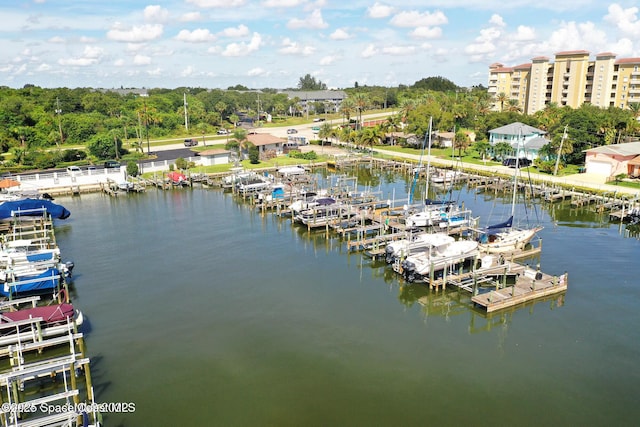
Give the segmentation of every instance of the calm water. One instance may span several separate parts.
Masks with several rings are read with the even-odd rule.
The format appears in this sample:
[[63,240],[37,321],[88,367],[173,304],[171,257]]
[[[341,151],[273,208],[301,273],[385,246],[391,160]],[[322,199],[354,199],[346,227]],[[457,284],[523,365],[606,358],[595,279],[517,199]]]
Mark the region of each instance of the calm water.
[[[116,198],[94,195],[57,199],[73,213],[69,220],[58,223],[56,234],[64,257],[75,262],[76,304],[91,320],[87,341],[98,402],[135,402],[136,414],[111,414],[104,417],[108,426],[348,426],[501,425],[638,425],[640,389],[640,290],[637,267],[640,256],[640,240],[622,237],[619,228],[587,209],[576,210],[560,204],[537,212],[543,224],[543,253],[537,261],[550,274],[570,273],[568,294],[491,317],[473,309],[465,292],[430,293],[421,285],[401,286],[394,272],[357,254],[347,254],[344,243],[321,232],[310,233],[270,214],[264,216],[217,190],[192,189]],[[461,190],[453,195],[483,218],[503,209],[511,202]],[[389,197],[406,192],[409,184],[394,176],[371,177],[360,178]]]

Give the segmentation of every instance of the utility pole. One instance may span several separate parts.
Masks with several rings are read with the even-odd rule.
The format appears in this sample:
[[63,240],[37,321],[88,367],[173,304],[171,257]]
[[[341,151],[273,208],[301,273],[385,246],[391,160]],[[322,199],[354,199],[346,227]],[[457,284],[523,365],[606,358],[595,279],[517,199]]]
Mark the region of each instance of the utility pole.
[[563,134],[558,152],[554,170],[554,176],[556,176],[558,171],[560,156],[561,156],[563,144],[567,136],[567,133],[568,125],[565,125],[564,131]]
[[150,155],[150,143],[149,138],[148,119],[147,109],[146,102],[146,98],[144,101],[144,105],[145,125],[145,129],[147,144],[147,154]]
[[188,104],[186,98],[186,93],[183,93],[184,112],[185,118],[185,128],[188,133],[189,128],[188,123],[188,114],[187,110]]
[[62,145],[64,142],[63,137],[63,133],[61,125],[61,116],[62,111],[60,107],[59,99],[60,98],[56,97],[56,107],[55,112],[57,116],[60,136],[60,144]]

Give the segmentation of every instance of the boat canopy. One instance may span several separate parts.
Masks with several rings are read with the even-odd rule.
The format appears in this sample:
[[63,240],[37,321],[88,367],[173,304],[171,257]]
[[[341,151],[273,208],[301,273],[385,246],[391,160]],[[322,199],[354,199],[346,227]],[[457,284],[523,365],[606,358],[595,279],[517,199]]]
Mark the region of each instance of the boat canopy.
[[52,218],[61,219],[65,219],[70,216],[70,212],[65,208],[46,199],[36,199],[26,198],[26,199],[11,201],[7,201],[0,203],[0,219],[10,218],[17,216],[42,216],[44,212],[50,214]]
[[68,318],[74,319],[74,307],[70,304],[54,304],[56,305],[34,307],[15,311],[2,313],[3,320],[8,320],[13,322],[40,317],[47,323],[54,323],[64,321]]
[[500,223],[488,226],[487,229],[494,229],[507,228],[512,227],[513,220],[513,216],[511,216],[507,221]]

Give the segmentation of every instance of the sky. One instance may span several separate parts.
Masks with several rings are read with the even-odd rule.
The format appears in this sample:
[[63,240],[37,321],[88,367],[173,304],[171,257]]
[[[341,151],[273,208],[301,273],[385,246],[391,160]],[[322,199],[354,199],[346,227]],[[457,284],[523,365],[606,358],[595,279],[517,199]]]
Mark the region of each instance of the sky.
[[497,62],[510,66],[528,63],[536,56],[546,56],[553,60],[555,53],[570,50],[587,50],[594,58],[597,53],[612,52],[619,57],[640,57],[640,20],[637,0],[569,0],[404,0],[400,1],[330,0],[172,0],[151,2],[135,0],[3,0],[0,5],[0,85],[16,88],[29,84],[47,88],[63,87],[126,88],[173,88],[182,87],[225,88],[239,84],[251,88],[295,88],[302,77],[308,74],[332,88],[372,85],[389,86],[410,85],[423,78],[442,76],[461,86],[488,85],[488,65]]

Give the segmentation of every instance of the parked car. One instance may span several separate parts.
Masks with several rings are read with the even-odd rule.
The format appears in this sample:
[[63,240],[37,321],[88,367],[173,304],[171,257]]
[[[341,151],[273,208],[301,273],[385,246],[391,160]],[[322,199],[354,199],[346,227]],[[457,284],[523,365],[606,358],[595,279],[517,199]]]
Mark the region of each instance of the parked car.
[[104,162],[104,168],[120,168],[121,165],[120,164],[118,161],[110,160]]
[[287,130],[287,134],[296,134],[299,132],[295,129],[292,128],[288,129]]
[[66,170],[69,174],[74,175],[77,173],[81,173],[81,171],[80,167],[76,166],[70,166],[66,168]]
[[218,135],[227,135],[229,132],[225,129],[219,129],[217,132]]
[[195,139],[185,139],[184,141],[184,145],[187,147],[196,146],[198,145],[198,141]]
[[531,166],[532,162],[530,159],[526,158],[520,158],[518,159],[510,157],[503,160],[503,166],[507,166],[513,168],[515,168],[517,164],[518,166],[519,167],[526,167]]

